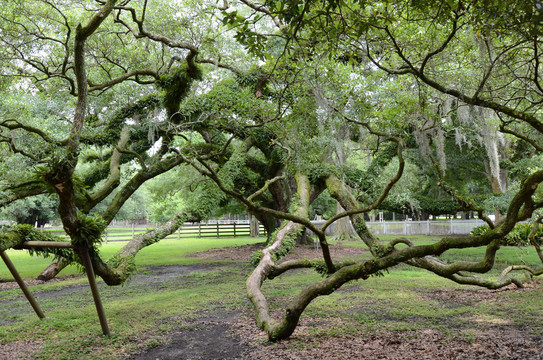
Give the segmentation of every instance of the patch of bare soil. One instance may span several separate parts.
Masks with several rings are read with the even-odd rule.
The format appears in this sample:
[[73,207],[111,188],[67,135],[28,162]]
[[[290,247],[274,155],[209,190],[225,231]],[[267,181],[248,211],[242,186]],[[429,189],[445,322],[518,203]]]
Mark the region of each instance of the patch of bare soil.
[[[190,257],[204,258],[213,260],[250,261],[252,255],[255,251],[263,249],[265,247],[265,243],[260,243],[236,247],[232,247],[210,250],[189,254]],[[302,246],[297,246],[289,252],[287,256],[281,259],[281,261],[285,261],[293,259],[315,259],[323,256],[320,248],[318,249],[313,245],[304,245]],[[329,246],[331,255],[333,259],[356,256],[362,254],[367,251],[366,249],[350,246],[331,244]]]
[[169,333],[165,345],[152,348],[141,353],[131,358],[131,360],[177,360],[190,359],[194,360],[213,359],[236,359],[241,358],[242,354],[247,351],[247,345],[242,343],[239,335],[235,334],[232,330],[233,324],[238,321],[239,314],[222,308],[222,312],[215,309],[212,313],[206,314],[181,329]]
[[199,273],[213,270],[217,268],[217,265],[209,264],[193,264],[189,265],[151,265],[147,266],[129,280],[127,286],[159,286],[165,282],[170,282],[178,280],[183,281],[181,276],[193,273]]
[[37,351],[42,347],[42,343],[39,341],[16,341],[6,344],[0,344],[0,359],[5,360],[16,360],[26,358],[31,354]]
[[[18,284],[11,278],[9,279],[0,279],[0,291],[6,290],[10,290],[15,288],[19,288]],[[27,286],[31,286],[38,285],[46,283],[45,281],[34,279],[25,279],[25,283]],[[56,283],[56,282],[79,278],[83,276],[84,275],[79,275],[81,276],[71,276],[59,278],[55,278],[47,282],[48,283]]]
[[277,343],[269,343],[264,332],[257,329],[253,318],[249,315],[237,315],[230,310],[223,309],[222,313],[217,308],[211,317],[203,317],[188,326],[169,334],[167,344],[145,351],[130,360],[162,360],[185,359],[209,360],[213,359],[264,360],[306,360],[321,359],[325,360],[362,359],[411,360],[425,359],[506,360],[534,360],[543,359],[543,341],[541,337],[514,326],[493,326],[479,331],[459,332],[453,336],[434,329],[424,329],[413,331],[392,331],[360,332],[358,336],[338,337],[316,334],[325,332],[334,327],[340,327],[344,325],[342,320],[338,318],[318,319],[305,317],[291,338]]
[[359,336],[343,337],[315,336],[317,330],[325,330],[335,326],[341,326],[341,319],[331,319],[327,321],[306,318],[290,339],[277,343],[267,343],[264,332],[256,331],[252,320],[242,316],[236,325],[236,332],[249,349],[239,358],[244,360],[255,359],[277,360],[282,359],[385,359],[389,360],[430,359],[475,359],[532,360],[543,359],[543,342],[540,336],[529,334],[515,327],[510,327],[506,330],[499,327],[491,327],[479,332],[460,333],[451,336],[434,329],[425,329],[414,331],[379,331],[371,333],[360,333]]
[[543,280],[533,280],[531,283],[524,284],[524,288],[517,288],[516,285],[512,284],[497,290],[491,290],[472,287],[457,289],[440,289],[429,291],[426,289],[421,289],[420,291],[422,299],[436,300],[446,307],[452,308],[462,306],[468,306],[475,305],[482,302],[491,302],[506,301],[498,296],[496,295],[513,290],[517,293],[527,292],[542,288],[543,288]]

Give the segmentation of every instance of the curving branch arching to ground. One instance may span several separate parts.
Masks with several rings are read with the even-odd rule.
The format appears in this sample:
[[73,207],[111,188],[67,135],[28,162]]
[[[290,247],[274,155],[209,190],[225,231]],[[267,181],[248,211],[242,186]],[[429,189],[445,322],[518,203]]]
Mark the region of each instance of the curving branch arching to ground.
[[[262,256],[258,265],[247,281],[247,293],[255,309],[257,325],[266,331],[271,341],[281,340],[291,335],[297,325],[301,315],[309,303],[318,296],[330,294],[345,283],[355,279],[364,279],[380,271],[400,263],[405,263],[423,268],[462,284],[476,285],[494,289],[513,283],[522,287],[521,279],[503,276],[497,282],[480,279],[467,273],[485,273],[492,269],[501,238],[511,230],[517,222],[529,218],[540,205],[535,203],[532,198],[543,177],[543,171],[535,172],[526,179],[509,206],[507,217],[482,236],[445,238],[433,244],[424,246],[414,246],[409,240],[401,239],[384,244],[371,234],[365,225],[363,214],[379,205],[395,182],[402,176],[403,162],[401,154],[402,144],[398,145],[400,165],[397,175],[389,181],[383,192],[373,204],[365,207],[361,206],[350,190],[338,177],[331,175],[324,179],[329,192],[342,206],[347,211],[330,219],[324,228],[341,216],[349,216],[357,231],[374,256],[372,260],[357,262],[335,263],[333,268],[328,267],[328,278],[308,286],[292,299],[285,309],[284,315],[279,319],[271,319],[267,300],[261,291],[262,283],[292,269],[305,268],[318,268],[323,265],[323,261],[307,260],[291,260],[278,265],[275,255],[281,247],[286,239],[301,231],[304,221],[290,216],[276,214],[289,220],[280,231],[276,233],[270,245],[262,251]],[[436,258],[448,249],[486,246],[487,250],[482,260],[477,262],[456,262],[449,265]],[[220,181],[209,167],[207,175]],[[245,199],[239,199],[249,206],[258,207]],[[300,189],[300,174],[297,174],[298,189]],[[299,211],[304,205],[300,204],[294,211]],[[397,249],[401,243],[408,247]],[[231,192],[234,197],[241,197]],[[222,188],[224,192],[230,190]]]
[[93,266],[97,275],[101,277],[107,285],[120,285],[124,283],[134,271],[134,258],[140,250],[157,242],[172,234],[183,225],[184,222],[190,219],[190,215],[186,213],[179,213],[162,225],[148,232],[135,237],[122,248],[107,262],[102,261],[99,257],[94,257]]
[[[287,221],[284,225],[276,234],[273,239],[273,243],[262,250],[262,255],[258,265],[248,279],[246,283],[248,296],[255,308],[257,325],[271,334],[280,333],[284,331],[284,326],[276,324],[270,317],[267,301],[261,290],[261,286],[275,265],[275,257],[280,248],[288,245],[284,244],[287,238],[291,240],[299,235],[303,229],[303,225],[291,221]],[[298,187],[298,203],[294,213],[297,216],[308,218],[310,185],[307,177],[297,173],[296,180]]]

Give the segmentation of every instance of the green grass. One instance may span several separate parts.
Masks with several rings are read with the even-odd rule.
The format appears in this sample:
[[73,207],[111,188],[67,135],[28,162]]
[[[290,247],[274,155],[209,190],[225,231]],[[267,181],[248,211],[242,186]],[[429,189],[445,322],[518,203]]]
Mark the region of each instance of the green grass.
[[[543,326],[543,291],[539,289],[529,292],[515,290],[499,292],[490,301],[478,300],[480,293],[487,294],[492,292],[474,287],[460,285],[429,272],[405,265],[399,265],[384,273],[383,277],[374,276],[364,281],[360,280],[346,284],[331,295],[317,298],[307,309],[305,315],[314,318],[334,318],[340,325],[329,326],[314,330],[315,335],[324,336],[360,336],[360,331],[395,330],[401,331],[425,328],[435,328],[452,335],[460,333],[468,336],[473,327],[483,328],[497,324],[514,324],[520,326],[530,325],[535,332]],[[265,294],[274,299],[272,309],[279,309],[287,303],[292,293],[292,289],[308,285],[312,281],[320,280],[318,276],[309,271],[304,270],[297,273],[284,274],[271,282],[265,283]],[[538,268],[542,265],[533,248],[502,247],[498,253],[494,271],[479,276],[497,279],[504,267],[514,263],[531,265]],[[441,256],[445,261],[467,260],[477,261],[483,258],[485,249],[480,248],[450,250]],[[439,239],[431,236],[407,236],[417,245],[428,244]],[[439,294],[443,292],[458,293],[459,300],[453,297],[431,295],[436,292]],[[352,242],[344,245],[366,248],[362,242]],[[378,236],[385,241],[396,238],[395,236]]]
[[[158,243],[145,248],[138,253],[136,260],[138,266],[153,265],[169,265],[176,264],[180,265],[194,263],[202,260],[185,256],[190,253],[221,247],[229,247],[255,243],[263,242],[265,238],[236,237],[235,238],[223,238],[219,239],[213,238],[189,239],[165,239]],[[43,258],[38,256],[32,257],[24,250],[8,250],[6,252],[23,278],[34,278],[47,266],[51,263],[52,259]],[[100,250],[101,255],[104,259],[108,259],[127,243],[125,242],[110,242],[101,245]],[[4,263],[0,261],[0,279],[13,279]],[[79,274],[79,268],[75,266],[70,266],[61,272],[62,276],[66,276]]]
[[[30,309],[19,289],[0,292],[0,302],[13,301],[11,308],[0,309],[0,319],[8,319],[13,322],[0,327],[0,343],[31,339],[44,339],[43,349],[36,356],[40,359],[113,359],[120,352],[129,351],[140,347],[140,340],[145,343],[150,335],[152,340],[190,318],[196,317],[198,312],[217,305],[235,307],[239,306],[243,297],[242,292],[232,293],[233,286],[241,290],[246,275],[238,269],[227,267],[215,272],[180,275],[177,284],[151,284],[151,290],[141,285],[134,286],[129,283],[125,286],[107,287],[99,280],[100,290],[113,336],[102,337],[90,291],[84,291],[53,299],[40,299],[40,291],[62,290],[68,285],[79,284],[86,287],[87,283],[85,277],[31,287],[47,317],[40,321],[30,310],[20,314],[12,309]],[[261,242],[264,238],[241,238],[165,240],[141,250],[136,259],[139,269],[144,270],[147,265],[183,265],[205,261],[201,259],[187,257],[188,253],[220,247],[236,246]],[[37,257],[30,257],[26,251],[8,251],[9,255],[24,278],[34,277],[51,261]],[[101,247],[101,254],[106,258],[122,247],[123,243],[110,243]],[[0,270],[0,278],[11,278],[3,264]],[[63,277],[77,272],[75,268],[63,273]],[[156,339],[150,341],[151,346]]]
[[[148,282],[132,283],[117,287],[108,287],[98,280],[112,336],[102,337],[91,295],[84,277],[31,287],[48,318],[39,321],[18,289],[0,292],[0,302],[6,304],[0,310],[0,343],[5,344],[17,341],[41,341],[43,347],[32,356],[38,359],[118,359],[127,354],[163,344],[169,331],[188,327],[206,311],[251,311],[245,295],[245,280],[251,269],[246,262],[227,262],[217,264],[206,271],[178,275],[161,283],[154,283],[151,276]],[[535,333],[543,327],[543,291],[538,288],[528,291],[503,291],[487,295],[488,291],[459,285],[423,270],[401,265],[392,269],[382,277],[375,277],[346,284],[331,295],[319,297],[309,305],[301,320],[302,325],[308,325],[309,336],[329,337],[358,336],[383,330],[400,331],[433,328],[454,336],[459,334],[468,338],[477,330],[498,324],[509,324],[528,327],[530,332]],[[157,265],[182,265],[210,262],[206,259],[187,257],[188,253],[214,248],[262,242],[263,238],[167,240],[143,249],[136,258],[140,273],[146,274],[146,267]],[[271,310],[281,310],[290,299],[306,286],[323,278],[309,270],[295,270],[264,283],[263,291],[269,297]],[[39,258],[32,258],[24,251],[10,251],[9,255],[25,278],[35,277],[50,261]],[[499,268],[518,259],[535,266],[539,261],[531,248],[504,248],[500,250],[497,262]],[[485,249],[464,249],[449,252],[450,260],[464,258],[479,259]],[[123,243],[109,243],[100,249],[105,258],[115,253]],[[40,298],[41,291],[60,291],[63,296],[55,298]],[[69,284],[82,286],[85,291],[62,293]],[[432,242],[433,237],[412,237],[417,244]],[[304,348],[303,336],[288,346]],[[0,278],[11,278],[5,267],[0,265]],[[359,241],[345,245],[362,246]],[[497,276],[497,271],[488,276]]]

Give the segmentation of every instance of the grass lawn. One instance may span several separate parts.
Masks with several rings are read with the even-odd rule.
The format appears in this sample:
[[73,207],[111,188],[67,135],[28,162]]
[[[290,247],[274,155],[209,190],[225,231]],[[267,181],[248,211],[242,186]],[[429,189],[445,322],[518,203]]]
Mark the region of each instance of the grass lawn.
[[[168,239],[144,249],[137,255],[138,275],[125,286],[108,287],[99,279],[100,290],[112,335],[108,337],[102,336],[90,292],[85,278],[70,276],[78,273],[78,269],[72,266],[61,273],[65,280],[30,287],[48,318],[39,321],[18,288],[0,291],[0,347],[15,348],[27,343],[29,350],[24,356],[35,359],[119,359],[142,350],[160,346],[168,342],[168,334],[176,329],[189,328],[205,313],[252,313],[245,295],[245,281],[252,268],[246,262],[222,261],[191,257],[186,254],[209,249],[259,243],[264,239],[240,238],[223,239]],[[543,298],[541,288],[530,291],[505,291],[491,292],[470,287],[461,286],[425,271],[402,265],[392,269],[382,277],[376,277],[347,284],[332,295],[318,298],[308,307],[301,320],[301,329],[310,336],[325,339],[340,337],[365,336],[381,331],[411,331],[421,329],[435,329],[453,336],[470,337],[479,330],[494,325],[529,326],[528,332],[534,334],[543,329]],[[304,286],[321,277],[309,270],[296,270],[265,283],[263,288],[270,301],[271,310],[281,310],[284,303]],[[497,276],[502,269],[513,262],[537,265],[539,261],[532,248],[502,248],[496,263],[497,270],[486,276]],[[24,278],[33,278],[50,262],[46,259],[29,257],[24,251],[9,251],[8,254]],[[463,258],[476,261],[485,249],[462,249],[443,255],[448,261]],[[117,251],[124,243],[110,243],[102,247],[101,252],[105,258]],[[0,279],[11,279],[3,262],[0,266]],[[417,236],[412,239],[418,244],[433,241],[432,237]],[[293,346],[302,350],[306,346],[303,341],[292,341]],[[161,276],[166,264],[176,271]],[[350,246],[364,246],[357,242],[344,244]]]

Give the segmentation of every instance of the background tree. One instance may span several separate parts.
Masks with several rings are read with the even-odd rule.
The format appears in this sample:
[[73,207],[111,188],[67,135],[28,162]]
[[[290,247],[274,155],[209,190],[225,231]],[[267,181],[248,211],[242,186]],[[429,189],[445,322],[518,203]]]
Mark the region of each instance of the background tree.
[[39,195],[34,197],[22,199],[15,202],[3,209],[3,217],[13,220],[20,224],[28,224],[40,227],[53,220],[57,220],[56,215],[56,211],[57,203],[51,197],[43,195]]

